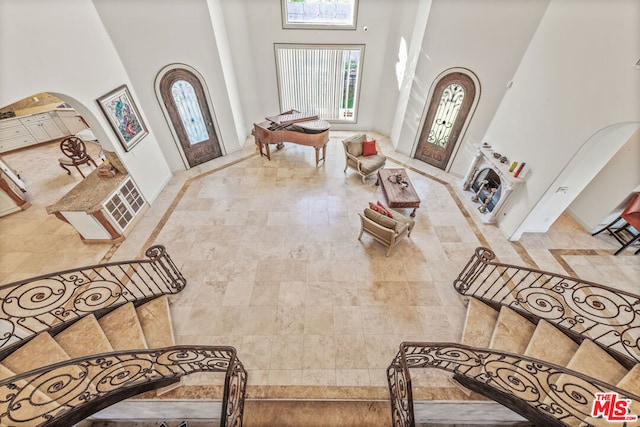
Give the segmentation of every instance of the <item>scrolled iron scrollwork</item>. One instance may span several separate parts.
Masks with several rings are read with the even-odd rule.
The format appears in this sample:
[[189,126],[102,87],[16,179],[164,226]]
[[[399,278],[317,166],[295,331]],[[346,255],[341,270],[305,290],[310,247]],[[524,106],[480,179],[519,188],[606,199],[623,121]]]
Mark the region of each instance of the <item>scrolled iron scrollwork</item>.
[[176,293],[184,288],[186,281],[171,259],[163,246],[151,246],[146,252],[150,259],[146,260],[106,263],[48,274],[0,286],[0,323],[2,334],[0,338],[0,355],[9,353],[24,340],[30,339],[38,333],[60,325],[65,322],[73,321],[89,313],[106,308],[113,308],[131,301]]
[[574,312],[587,319],[597,322],[605,320],[612,326],[626,326],[631,324],[637,317],[638,313],[634,307],[638,305],[638,299],[630,300],[624,296],[612,290],[606,289],[599,289],[595,293],[591,287],[577,285],[572,290],[571,297],[566,300],[568,304]]
[[508,306],[527,316],[544,319],[569,333],[576,334],[592,340],[616,353],[627,361],[629,365],[640,362],[640,347],[637,337],[640,326],[640,295],[634,294],[580,279],[530,268],[494,262],[495,254],[486,248],[478,247],[453,284],[456,291],[465,296],[477,298],[493,306]]
[[48,313],[57,308],[66,304],[71,298],[77,283],[85,283],[75,275],[69,277],[49,278],[23,283],[12,288],[2,299],[2,312],[6,316],[18,318],[23,318],[35,316]]
[[145,252],[145,256],[151,259],[152,261],[157,259],[165,255],[166,253],[166,248],[162,245],[156,245],[149,247]]
[[387,380],[391,397],[391,405],[393,425],[398,427],[403,426],[408,426],[413,425],[414,417],[411,390],[411,383],[409,371],[406,365],[401,361],[402,357],[402,351],[401,349],[387,369]]
[[[28,372],[0,381],[0,425],[39,425],[68,417],[75,411],[87,411],[88,404],[100,409],[100,402],[106,399],[112,399],[124,390],[134,389],[141,386],[178,378],[192,372],[219,371],[220,357],[227,356],[225,373],[229,381],[225,381],[223,425],[242,425],[242,421],[247,378],[247,373],[232,347],[203,347],[190,346],[141,351],[116,352],[70,360]],[[188,360],[170,355],[189,354]],[[199,360],[197,364],[192,363],[194,359]]]
[[405,343],[403,348],[406,365],[411,368],[434,366],[438,364],[455,364],[458,369],[468,369],[477,367],[482,364],[481,358],[482,356],[469,349],[461,348],[455,348],[444,346],[442,347],[435,345],[425,348],[420,345],[414,346],[410,343]]
[[475,249],[475,255],[480,261],[485,263],[489,262],[494,259],[495,259],[496,256],[494,252],[488,248],[484,247],[479,247]]
[[123,286],[119,283],[115,281],[105,280],[94,280],[91,287],[78,293],[73,302],[75,310],[86,313],[95,311],[95,310],[106,307],[113,304],[123,295],[124,291]]
[[[413,407],[410,381],[403,382],[403,371],[406,379],[409,374],[409,369],[426,368],[435,368],[454,373],[477,385],[478,390],[486,390],[490,396],[490,389],[517,399],[528,406],[532,412],[538,412],[570,425],[576,425],[588,418],[596,393],[615,392],[622,398],[631,400],[640,406],[640,397],[618,388],[561,366],[528,357],[496,350],[477,348],[451,343],[402,343],[398,354],[387,369],[387,374],[392,405],[392,414],[394,425],[401,426],[413,426]],[[465,366],[451,361],[461,358],[451,356],[466,354],[464,360],[477,360],[482,364],[476,369],[466,369]],[[420,355],[424,358],[420,363],[416,363],[415,355]],[[469,357],[472,353],[476,357]],[[404,384],[408,385],[405,391]]]
[[540,288],[526,288],[518,291],[515,298],[519,307],[548,320],[555,319],[561,319],[565,316],[566,310],[561,298],[556,298],[554,294]]
[[231,356],[228,364],[229,366],[225,380],[225,388],[227,391],[227,396],[224,403],[223,409],[226,419],[226,426],[241,426],[243,418],[247,379],[247,373],[242,364],[233,353]]

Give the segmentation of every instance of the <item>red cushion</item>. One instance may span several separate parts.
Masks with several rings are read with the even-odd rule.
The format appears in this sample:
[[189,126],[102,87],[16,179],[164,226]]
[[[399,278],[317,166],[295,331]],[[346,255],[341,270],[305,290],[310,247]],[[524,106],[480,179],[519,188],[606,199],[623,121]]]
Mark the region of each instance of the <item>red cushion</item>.
[[382,205],[380,201],[377,201],[377,206],[384,210],[385,215],[389,217],[389,218],[393,218],[393,216],[391,212],[385,207]]
[[374,140],[370,141],[363,141],[363,156],[377,155],[376,145],[376,142],[377,141]]
[[376,204],[370,202],[368,207],[372,210],[376,211],[376,212],[389,217],[392,218],[391,213],[379,202]]

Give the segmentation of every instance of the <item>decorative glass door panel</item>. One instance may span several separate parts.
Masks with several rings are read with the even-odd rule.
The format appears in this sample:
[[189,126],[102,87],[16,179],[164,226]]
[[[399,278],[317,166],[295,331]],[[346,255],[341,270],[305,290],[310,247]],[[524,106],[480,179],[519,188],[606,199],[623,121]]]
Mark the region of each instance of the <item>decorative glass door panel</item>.
[[455,72],[444,76],[437,84],[432,96],[428,109],[426,118],[414,157],[441,169],[445,169],[452,153],[457,143],[475,97],[476,91],[474,82],[465,73]]
[[194,88],[189,82],[182,80],[178,80],[172,86],[172,95],[190,144],[193,145],[208,140],[209,136],[198,101]]

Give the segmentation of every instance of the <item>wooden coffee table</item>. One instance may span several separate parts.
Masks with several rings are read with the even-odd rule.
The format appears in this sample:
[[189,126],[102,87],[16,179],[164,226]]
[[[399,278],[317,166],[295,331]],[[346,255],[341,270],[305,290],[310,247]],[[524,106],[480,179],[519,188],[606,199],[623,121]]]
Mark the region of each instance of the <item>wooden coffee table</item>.
[[[421,202],[404,168],[384,168],[378,170],[378,177],[376,185],[380,185],[390,208],[414,208],[410,216],[415,218],[416,210],[419,207]],[[396,181],[396,174],[402,174],[403,181],[407,183],[406,187]]]

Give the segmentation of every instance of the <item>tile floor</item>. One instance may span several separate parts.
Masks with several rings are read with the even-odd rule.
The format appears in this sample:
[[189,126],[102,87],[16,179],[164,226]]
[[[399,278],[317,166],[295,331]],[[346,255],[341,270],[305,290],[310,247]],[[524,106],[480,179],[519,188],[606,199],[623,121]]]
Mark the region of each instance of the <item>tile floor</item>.
[[[32,204],[28,210],[0,218],[0,284],[76,266],[143,257],[144,249],[153,244],[163,244],[188,281],[186,290],[170,299],[177,343],[235,346],[249,373],[249,386],[321,386],[386,387],[385,370],[401,341],[457,341],[461,335],[466,310],[451,284],[478,245],[490,246],[502,262],[525,265],[578,277],[639,293],[640,259],[629,250],[618,257],[611,256],[615,245],[604,234],[594,238],[564,214],[545,235],[527,234],[517,243],[508,242],[496,227],[482,224],[470,194],[461,190],[460,179],[393,151],[386,137],[373,133],[390,159],[386,167],[404,166],[423,201],[411,238],[404,241],[386,258],[385,248],[366,235],[358,242],[359,213],[371,201],[384,200],[373,176],[363,185],[358,175],[351,171],[343,174],[344,158],[340,140],[354,133],[332,131],[325,164],[315,169],[313,149],[290,144],[273,154],[271,162],[257,155],[252,138],[248,138],[243,150],[186,171],[178,171],[122,244],[84,244],[70,226],[45,213],[45,209],[82,179],[75,171],[70,177],[57,165],[58,147],[55,143],[1,156],[20,173],[29,190],[27,194]],[[187,384],[206,384],[213,380],[195,375]],[[451,387],[442,377],[433,376],[431,385]]]

